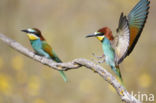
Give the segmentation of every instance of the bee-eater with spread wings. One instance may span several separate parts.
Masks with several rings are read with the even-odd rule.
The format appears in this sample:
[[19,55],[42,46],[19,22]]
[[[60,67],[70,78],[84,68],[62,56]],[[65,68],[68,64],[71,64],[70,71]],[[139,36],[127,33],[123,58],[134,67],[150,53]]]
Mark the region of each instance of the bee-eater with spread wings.
[[[21,30],[26,33],[27,33],[27,35],[30,41],[32,47],[35,51],[36,53],[45,57],[53,60],[58,63],[61,63],[62,62],[56,54],[52,48],[46,41],[42,35],[39,29],[35,28],[29,28],[31,29]],[[65,82],[67,82],[67,78],[64,72],[60,70],[61,71],[59,71],[61,75]]]
[[104,52],[105,60],[108,65],[110,65],[111,69],[114,71],[121,81],[122,81],[122,77],[120,72],[119,65],[124,59],[126,57],[131,53],[135,46],[141,34],[143,29],[146,22],[149,11],[149,7],[150,1],[148,0],[140,0],[136,5],[130,12],[127,17],[122,12],[121,14],[118,27],[116,31],[118,35],[114,36],[113,36],[112,32],[108,27],[104,27],[100,29],[96,32],[94,34],[90,34],[85,37],[97,37],[97,39],[101,41],[103,50]]

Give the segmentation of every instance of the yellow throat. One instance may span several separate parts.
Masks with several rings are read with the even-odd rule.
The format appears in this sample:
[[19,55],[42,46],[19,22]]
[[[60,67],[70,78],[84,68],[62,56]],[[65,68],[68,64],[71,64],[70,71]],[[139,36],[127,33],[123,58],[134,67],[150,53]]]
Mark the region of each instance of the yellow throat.
[[101,41],[104,39],[104,36],[97,36],[97,39]]
[[40,38],[38,37],[37,36],[33,34],[27,33],[28,38],[31,40],[36,40]]

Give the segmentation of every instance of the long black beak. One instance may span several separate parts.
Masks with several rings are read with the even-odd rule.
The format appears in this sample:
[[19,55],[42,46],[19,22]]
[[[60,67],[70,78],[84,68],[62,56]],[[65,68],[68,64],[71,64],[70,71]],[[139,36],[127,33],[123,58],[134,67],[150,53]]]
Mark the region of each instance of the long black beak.
[[96,37],[98,35],[96,34],[89,34],[85,36],[87,37],[85,38],[92,37]]
[[86,37],[86,38],[91,37],[95,37],[104,35],[104,33],[100,32],[96,32],[93,34],[88,34]]
[[26,32],[27,33],[29,31],[25,30],[21,30],[22,32]]

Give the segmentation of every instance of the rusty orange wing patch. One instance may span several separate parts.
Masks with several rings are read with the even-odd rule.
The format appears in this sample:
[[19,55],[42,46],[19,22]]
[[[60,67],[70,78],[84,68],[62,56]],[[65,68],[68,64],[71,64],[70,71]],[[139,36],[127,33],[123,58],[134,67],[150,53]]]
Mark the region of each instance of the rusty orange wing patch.
[[52,49],[52,48],[46,41],[42,41],[42,46],[43,50],[49,54],[51,58],[53,58]]
[[131,11],[128,16],[128,20],[130,32],[130,39],[129,48],[127,54],[127,56],[131,53],[135,46],[141,34],[147,19],[149,11],[149,7],[150,1],[148,0],[140,0],[140,1]]

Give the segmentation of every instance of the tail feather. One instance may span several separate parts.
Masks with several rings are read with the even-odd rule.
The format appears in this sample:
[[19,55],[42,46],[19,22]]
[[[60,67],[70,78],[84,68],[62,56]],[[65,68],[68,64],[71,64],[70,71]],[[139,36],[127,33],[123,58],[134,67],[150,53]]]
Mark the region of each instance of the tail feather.
[[69,81],[68,80],[64,72],[63,71],[59,71],[60,74],[64,81],[65,82]]
[[113,67],[112,65],[111,67],[112,69],[116,74],[119,78],[122,84],[122,86],[123,84],[124,86],[122,77],[119,66]]
[[[54,51],[52,51],[53,53],[53,57],[51,57],[52,59],[58,63],[62,63],[61,58],[60,60]],[[59,72],[65,83],[66,82],[68,81],[67,77],[64,72],[60,70]]]
[[116,68],[117,74],[122,83],[123,83],[122,74],[121,76],[120,68]]

